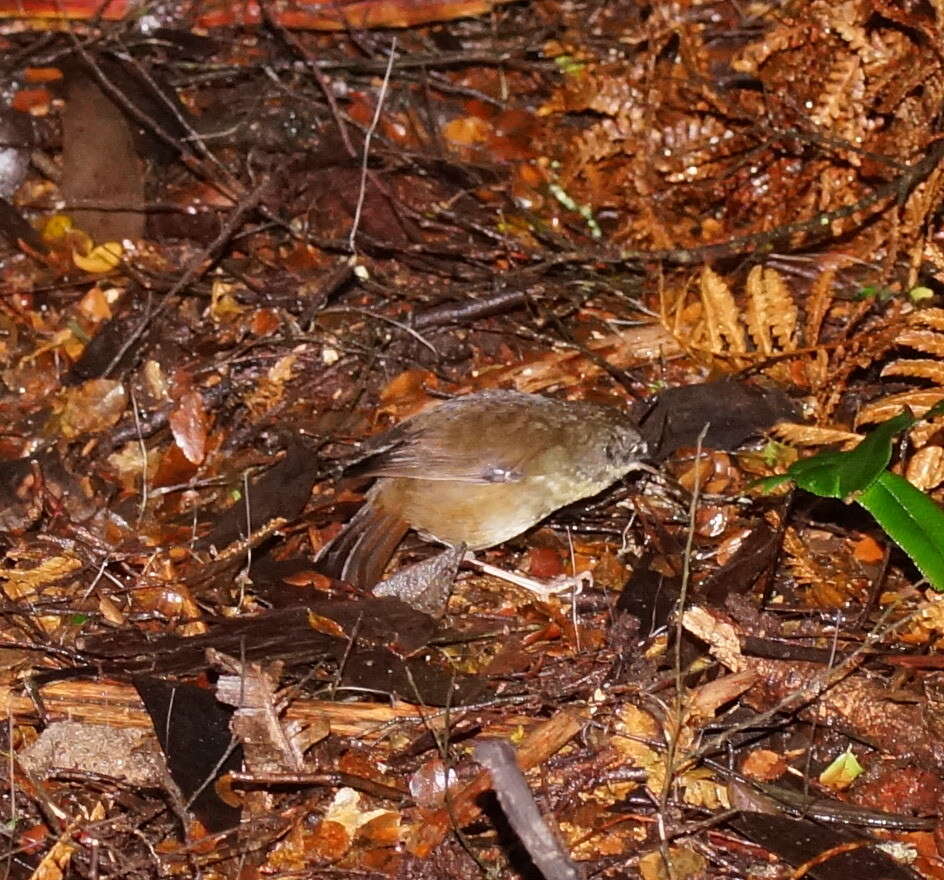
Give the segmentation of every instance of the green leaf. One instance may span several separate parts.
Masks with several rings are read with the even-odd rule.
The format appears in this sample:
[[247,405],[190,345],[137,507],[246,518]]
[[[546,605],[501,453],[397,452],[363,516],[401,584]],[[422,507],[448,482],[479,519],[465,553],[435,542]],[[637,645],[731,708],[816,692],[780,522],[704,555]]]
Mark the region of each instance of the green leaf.
[[[850,500],[858,493],[866,490],[888,466],[892,452],[892,440],[897,433],[911,427],[917,420],[908,409],[880,424],[856,447],[849,452],[825,451],[810,458],[797,461],[783,474],[756,481],[753,485],[768,493],[785,481],[792,480],[799,487],[819,496]],[[944,414],[944,401],[941,401],[925,414],[924,419],[929,419]]]
[[[903,478],[886,470],[892,454],[892,440],[897,433],[910,427],[918,420],[906,409],[897,416],[879,425],[854,449],[848,452],[827,451],[794,463],[786,473],[754,482],[764,491],[769,491],[784,482],[792,480],[802,489],[821,496],[857,501],[869,511],[889,536],[905,551],[934,589],[944,592],[944,511],[927,495]],[[926,420],[944,414],[944,400],[925,413]]]
[[944,592],[944,511],[927,495],[901,476],[885,471],[855,499],[874,517],[888,535],[904,550],[934,589]]
[[856,778],[863,773],[864,769],[851,749],[847,749],[846,751],[837,756],[819,776],[819,782],[832,788],[841,790],[849,787]]
[[852,450],[848,452],[827,451],[795,463],[786,473],[801,488],[818,495],[846,500],[868,488],[888,466],[892,453],[892,440],[896,434],[912,425],[916,419],[910,412],[905,411],[881,424]]

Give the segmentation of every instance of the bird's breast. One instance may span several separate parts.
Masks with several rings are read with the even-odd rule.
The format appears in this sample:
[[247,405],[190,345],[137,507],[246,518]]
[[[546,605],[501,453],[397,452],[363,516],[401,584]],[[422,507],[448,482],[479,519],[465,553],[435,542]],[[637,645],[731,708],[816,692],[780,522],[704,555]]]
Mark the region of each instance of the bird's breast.
[[384,510],[399,515],[415,529],[438,540],[452,545],[465,544],[471,549],[482,549],[499,544],[524,532],[559,508],[600,491],[612,480],[581,480],[558,472],[549,474],[531,474],[516,482],[494,483],[477,483],[398,478],[385,478],[378,481],[373,491],[372,502]]

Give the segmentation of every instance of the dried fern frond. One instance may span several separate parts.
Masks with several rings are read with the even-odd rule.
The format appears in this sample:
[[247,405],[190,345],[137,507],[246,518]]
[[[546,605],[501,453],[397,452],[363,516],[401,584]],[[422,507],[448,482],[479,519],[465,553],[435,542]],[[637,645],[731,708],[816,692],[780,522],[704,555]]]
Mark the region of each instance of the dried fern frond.
[[780,422],[771,429],[770,433],[779,440],[796,447],[816,447],[835,444],[842,444],[843,448],[850,448],[856,445],[863,439],[863,435],[843,430],[804,424],[788,422]]
[[795,301],[781,274],[777,270],[757,265],[750,271],[746,284],[747,300],[746,321],[752,340],[762,354],[769,356],[777,351],[786,352],[794,351],[796,347],[795,335],[798,311]]
[[936,331],[910,327],[902,331],[896,338],[896,344],[909,347],[921,352],[944,358],[944,334]]
[[912,313],[909,317],[909,323],[919,325],[927,326],[937,330],[944,331],[944,308],[929,308],[919,310]]
[[744,354],[747,350],[747,341],[733,294],[725,281],[707,265],[703,270],[700,281],[700,289],[710,350],[714,353]]
[[805,588],[806,600],[820,607],[829,608],[843,607],[851,595],[861,592],[861,585],[855,583],[846,566],[842,565],[843,560],[832,558],[827,565],[819,561],[811,551],[809,541],[799,535],[795,529],[789,528],[784,532],[783,548],[785,552],[785,563],[798,585]]
[[[800,351],[799,344],[816,345],[816,337],[806,335],[812,317],[808,312],[805,326],[801,325],[800,312],[795,297],[783,275],[774,266],[754,266],[749,274],[741,297],[736,297],[727,281],[708,267],[703,268],[699,281],[697,301],[692,302],[690,292],[683,293],[669,307],[670,295],[662,291],[662,325],[679,340],[680,345],[696,356],[707,356],[714,366],[726,369],[738,369],[760,363],[762,372],[778,381],[802,385],[815,385],[826,380],[828,359],[825,351]],[[816,280],[812,325],[818,332],[833,301],[832,286],[835,270],[829,269]]]
[[944,482],[944,448],[938,445],[928,445],[914,453],[909,460],[905,472],[906,478],[918,488],[924,491],[929,491],[938,487]]
[[856,426],[884,421],[901,413],[905,407],[909,407],[916,415],[921,416],[932,407],[944,399],[944,388],[939,389],[922,389],[895,394],[874,402],[862,408],[856,420]]
[[857,420],[858,425],[880,421],[895,415],[908,405],[919,416],[944,397],[944,309],[917,310],[908,316],[908,325],[894,337],[894,344],[933,356],[928,358],[900,358],[892,361],[883,367],[881,375],[915,379],[934,382],[935,388],[916,388],[910,391],[901,392],[873,402],[862,409]]
[[835,288],[836,268],[831,268],[820,273],[814,281],[809,298],[806,303],[806,320],[804,330],[804,339],[806,343],[811,345],[820,339],[824,321],[834,300],[835,294]]
[[890,363],[883,368],[881,373],[882,377],[896,376],[931,380],[944,387],[944,360],[922,359],[897,360]]

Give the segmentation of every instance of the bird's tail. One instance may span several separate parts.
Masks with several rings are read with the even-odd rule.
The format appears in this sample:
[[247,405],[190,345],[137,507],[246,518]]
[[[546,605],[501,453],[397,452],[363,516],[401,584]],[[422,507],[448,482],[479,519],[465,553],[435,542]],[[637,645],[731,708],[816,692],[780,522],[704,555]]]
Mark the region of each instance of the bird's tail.
[[325,574],[351,584],[360,589],[369,590],[381,580],[383,573],[395,550],[409,528],[408,524],[398,516],[382,510],[368,500],[333,540],[321,550],[316,560],[317,568]]

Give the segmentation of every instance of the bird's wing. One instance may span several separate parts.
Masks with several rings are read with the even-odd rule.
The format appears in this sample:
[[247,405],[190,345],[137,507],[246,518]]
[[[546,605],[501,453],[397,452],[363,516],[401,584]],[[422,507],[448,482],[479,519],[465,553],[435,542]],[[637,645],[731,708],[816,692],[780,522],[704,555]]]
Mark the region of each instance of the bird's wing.
[[516,450],[511,456],[506,452],[499,455],[482,453],[471,456],[464,450],[450,452],[431,442],[429,436],[420,440],[408,439],[372,454],[352,467],[350,475],[369,477],[391,477],[476,483],[517,482],[524,478],[524,467],[528,456]]
[[547,426],[543,421],[531,419],[522,409],[496,407],[485,419],[461,410],[454,417],[444,418],[434,410],[403,423],[367,443],[363,450],[365,456],[352,468],[357,476],[392,477],[477,483],[518,482],[524,479],[529,463],[545,451],[549,442]]

